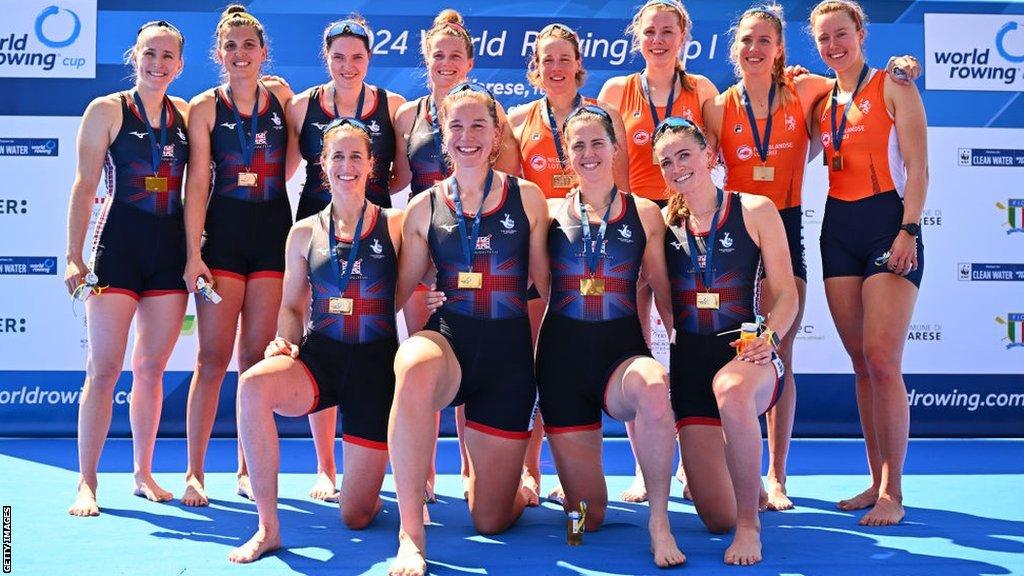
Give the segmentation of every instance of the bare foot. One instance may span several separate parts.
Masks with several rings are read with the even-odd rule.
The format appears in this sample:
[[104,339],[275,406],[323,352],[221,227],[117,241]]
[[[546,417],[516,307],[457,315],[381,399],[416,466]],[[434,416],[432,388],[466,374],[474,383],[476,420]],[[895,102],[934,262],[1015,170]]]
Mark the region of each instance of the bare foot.
[[73,516],[84,517],[90,517],[99,516],[100,514],[95,494],[95,488],[88,485],[84,482],[79,481],[78,492],[75,500],[68,510],[68,513]]
[[323,471],[318,471],[315,482],[309,492],[309,496],[314,499],[331,502],[338,502],[339,491],[336,487],[336,477]]
[[874,505],[878,499],[878,488],[871,487],[850,499],[841,500],[837,505],[840,510],[850,511],[868,508]]
[[564,491],[561,485],[559,485],[547,495],[547,501],[564,506],[565,502],[565,496]]
[[432,503],[436,503],[437,500],[432,481],[427,481],[424,491],[424,503],[430,504]]
[[521,494],[525,497],[526,505],[530,507],[535,507],[539,505],[539,485],[534,477],[524,470],[521,480],[520,489]]
[[267,553],[280,548],[281,544],[279,532],[276,530],[270,531],[261,525],[253,536],[244,544],[231,551],[228,555],[228,559],[234,563],[249,563],[258,559]]
[[464,491],[464,500],[468,501],[470,482],[469,476],[462,476],[462,483]]
[[250,479],[248,475],[240,475],[237,479],[238,481],[236,493],[240,496],[244,497],[251,501],[255,501],[252,489]]
[[762,480],[760,487],[758,506],[758,511],[763,512],[767,508],[769,501],[769,496],[766,490]]
[[725,552],[724,557],[724,563],[732,565],[747,566],[755,564],[762,560],[760,533],[758,528],[752,527],[740,527],[738,526],[735,531],[734,537],[732,542]]
[[154,502],[164,502],[173,499],[173,494],[161,488],[156,482],[150,474],[145,474],[137,473],[134,478],[135,482],[135,486],[133,492],[135,496],[143,497]]
[[884,495],[880,495],[873,508],[859,520],[859,524],[863,526],[887,526],[899,524],[906,514],[900,499]]
[[203,507],[208,506],[209,502],[204,487],[203,481],[195,476],[190,476],[186,478],[186,487],[183,495],[181,499],[183,505],[193,507]]
[[766,507],[768,510],[779,511],[788,510],[795,507],[787,494],[785,483],[769,476],[767,479],[767,500]]
[[625,502],[638,503],[646,502],[648,498],[647,492],[644,479],[642,475],[635,475],[631,485],[620,493],[620,499]]
[[425,576],[426,572],[426,563],[422,547],[414,542],[406,533],[400,533],[399,537],[400,543],[395,559],[390,565],[388,569],[388,576]]
[[681,462],[677,469],[675,476],[676,480],[683,486],[683,497],[685,500],[692,501],[693,500],[691,492],[689,487],[687,481],[684,469]]
[[686,562],[686,556],[679,548],[667,525],[664,525],[658,528],[650,527],[651,545],[651,551],[653,555],[654,563],[661,568],[667,568],[681,565]]

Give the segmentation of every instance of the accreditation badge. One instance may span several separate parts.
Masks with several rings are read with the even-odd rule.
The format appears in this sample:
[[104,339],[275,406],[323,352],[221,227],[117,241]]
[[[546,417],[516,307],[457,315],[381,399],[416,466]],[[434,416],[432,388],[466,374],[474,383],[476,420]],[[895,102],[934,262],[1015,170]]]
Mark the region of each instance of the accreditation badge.
[[340,297],[331,297],[329,300],[329,313],[333,314],[348,315],[352,315],[354,302],[352,298]]
[[462,289],[482,289],[482,273],[472,272],[459,272],[457,280],[457,288]]
[[753,166],[753,181],[768,182],[774,181],[775,168],[770,166]]
[[573,183],[573,179],[571,175],[565,174],[556,174],[552,176],[553,187],[557,189],[567,189],[572,187]]
[[605,290],[605,282],[604,278],[589,277],[589,278],[580,278],[580,293],[585,296],[599,296],[604,294]]
[[238,186],[243,187],[253,187],[257,186],[258,174],[253,172],[240,172],[238,175]]
[[144,182],[145,190],[149,192],[167,192],[168,188],[168,180],[166,177],[154,176],[146,176]]
[[696,296],[696,305],[698,309],[713,310],[718,310],[720,307],[720,294],[711,292],[698,292]]

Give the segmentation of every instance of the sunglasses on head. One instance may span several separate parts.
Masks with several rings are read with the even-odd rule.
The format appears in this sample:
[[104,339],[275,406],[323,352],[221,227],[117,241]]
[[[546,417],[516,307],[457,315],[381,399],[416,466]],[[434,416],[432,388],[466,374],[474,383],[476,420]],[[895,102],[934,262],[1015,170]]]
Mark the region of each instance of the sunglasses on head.
[[579,37],[577,33],[566,25],[559,23],[553,23],[546,26],[539,31],[538,37],[544,37],[551,34],[556,31],[560,30],[568,34],[574,38],[578,44],[579,40]]
[[670,128],[693,128],[699,130],[695,124],[689,120],[683,117],[673,116],[674,117],[669,117],[662,121],[657,127],[654,133],[654,137],[656,138]]
[[467,81],[463,81],[452,88],[449,92],[449,94],[454,94],[459,92],[468,91],[486,94],[493,100],[494,96],[486,86],[477,82]]
[[165,20],[154,20],[142,24],[138,30],[137,35],[142,33],[146,28],[153,27],[158,27],[170,30],[178,36],[183,46],[184,42],[184,36],[178,28]]
[[332,120],[324,129],[322,134],[324,137],[332,130],[348,125],[360,130],[365,133],[368,137],[372,137],[369,127],[358,119],[349,117],[343,117]]
[[611,123],[612,119],[608,112],[599,106],[592,104],[587,104],[579,107],[572,111],[566,119],[566,124],[571,119],[584,113],[591,113],[597,115],[603,120]]
[[346,19],[333,24],[328,30],[325,35],[325,44],[329,47],[332,41],[339,37],[348,35],[363,38],[367,43],[372,45],[373,41],[373,36],[367,27],[351,19]]

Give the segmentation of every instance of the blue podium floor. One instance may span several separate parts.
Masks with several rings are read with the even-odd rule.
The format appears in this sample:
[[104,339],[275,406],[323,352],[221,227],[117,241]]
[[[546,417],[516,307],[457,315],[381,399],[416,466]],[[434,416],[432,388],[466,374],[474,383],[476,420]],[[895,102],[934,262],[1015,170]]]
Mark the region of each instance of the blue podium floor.
[[[284,549],[253,564],[237,566],[226,561],[227,551],[248,539],[256,525],[255,505],[234,495],[235,442],[217,439],[211,443],[207,484],[211,507],[186,509],[177,500],[159,505],[131,495],[131,446],[128,440],[109,440],[101,464],[99,495],[102,515],[95,518],[72,518],[65,512],[74,494],[77,464],[75,441],[66,439],[0,439],[0,504],[11,507],[11,546],[13,574],[70,576],[173,575],[383,574],[395,549],[398,517],[390,475],[384,482],[384,511],[366,531],[351,531],[342,526],[336,505],[311,501],[306,495],[313,480],[314,456],[311,440],[283,440],[280,491]],[[837,511],[834,501],[857,493],[868,485],[861,441],[797,440],[791,450],[789,491],[797,507],[791,511],[762,513],[764,563],[746,568],[725,566],[720,559],[731,537],[706,533],[678,483],[673,482],[670,512],[675,537],[689,558],[686,566],[671,572],[700,574],[881,576],[892,575],[948,576],[1024,574],[1024,441],[916,440],[910,446],[905,476],[906,521],[895,528],[866,528],[856,525],[861,514]],[[505,534],[483,538],[472,530],[458,475],[458,450],[453,440],[441,440],[438,452],[438,502],[429,508],[433,526],[427,530],[431,574],[448,576],[495,575],[609,575],[665,573],[651,564],[646,533],[646,506],[611,501],[605,526],[600,532],[586,534],[583,547],[566,547],[564,513],[550,504],[527,510],[517,524]],[[186,457],[184,440],[170,439],[158,442],[155,469],[160,485],[180,496]],[[634,463],[625,440],[606,440],[604,462],[612,500],[630,483]],[[557,481],[545,446],[543,490],[546,494]]]

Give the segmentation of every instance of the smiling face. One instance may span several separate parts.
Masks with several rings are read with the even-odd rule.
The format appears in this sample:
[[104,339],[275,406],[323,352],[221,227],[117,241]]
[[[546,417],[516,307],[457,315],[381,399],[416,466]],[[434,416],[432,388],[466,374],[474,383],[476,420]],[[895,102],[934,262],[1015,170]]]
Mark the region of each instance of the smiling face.
[[258,77],[262,65],[268,56],[267,48],[261,44],[260,38],[255,28],[249,25],[241,25],[239,26],[232,26],[222,30],[218,38],[217,58],[221,63],[229,78],[237,77],[244,78]]
[[442,92],[446,92],[457,84],[465,80],[473,66],[473,61],[466,52],[465,41],[455,36],[438,34],[431,39],[428,45],[428,65],[430,84]]
[[640,35],[639,49],[647,65],[659,65],[674,64],[678,57],[684,44],[686,31],[681,25],[681,17],[677,10],[659,5],[654,5],[645,9],[639,19],[637,28]]
[[326,51],[327,64],[332,80],[344,89],[362,84],[367,74],[370,57],[363,39],[352,36],[340,36],[332,41],[330,46]]
[[165,91],[170,82],[181,72],[183,65],[180,42],[179,38],[166,28],[153,26],[143,30],[136,42],[131,59],[136,75],[136,85],[158,90]]
[[449,97],[445,102],[442,110],[446,149],[456,167],[472,168],[488,165],[492,151],[499,138],[499,131],[490,109],[486,94],[472,93],[455,98]]
[[778,60],[784,57],[784,48],[776,28],[772,23],[763,18],[755,16],[747,16],[740,23],[736,31],[735,41],[732,46],[731,57],[738,66],[744,77],[762,76],[772,73]]
[[575,92],[578,87],[581,68],[581,62],[571,42],[567,40],[551,36],[546,36],[537,43],[536,62],[536,68],[541,88],[546,92],[555,94]]
[[321,165],[332,191],[343,193],[365,190],[366,182],[373,169],[369,138],[360,129],[350,126],[342,126],[331,130],[325,136],[324,147],[321,156]]
[[595,115],[585,113],[577,119],[573,119],[566,127],[566,137],[570,164],[582,182],[605,183],[613,180],[613,158],[618,146],[613,141],[605,122]]
[[819,54],[823,62],[837,73],[855,66],[859,66],[863,59],[861,50],[865,36],[865,30],[857,25],[850,13],[845,10],[836,10],[815,16],[812,21],[812,31]]
[[702,147],[701,143],[694,134],[684,131],[668,132],[656,140],[654,148],[665,182],[674,193],[690,193],[711,180],[710,167],[712,160],[712,151],[706,145]]

